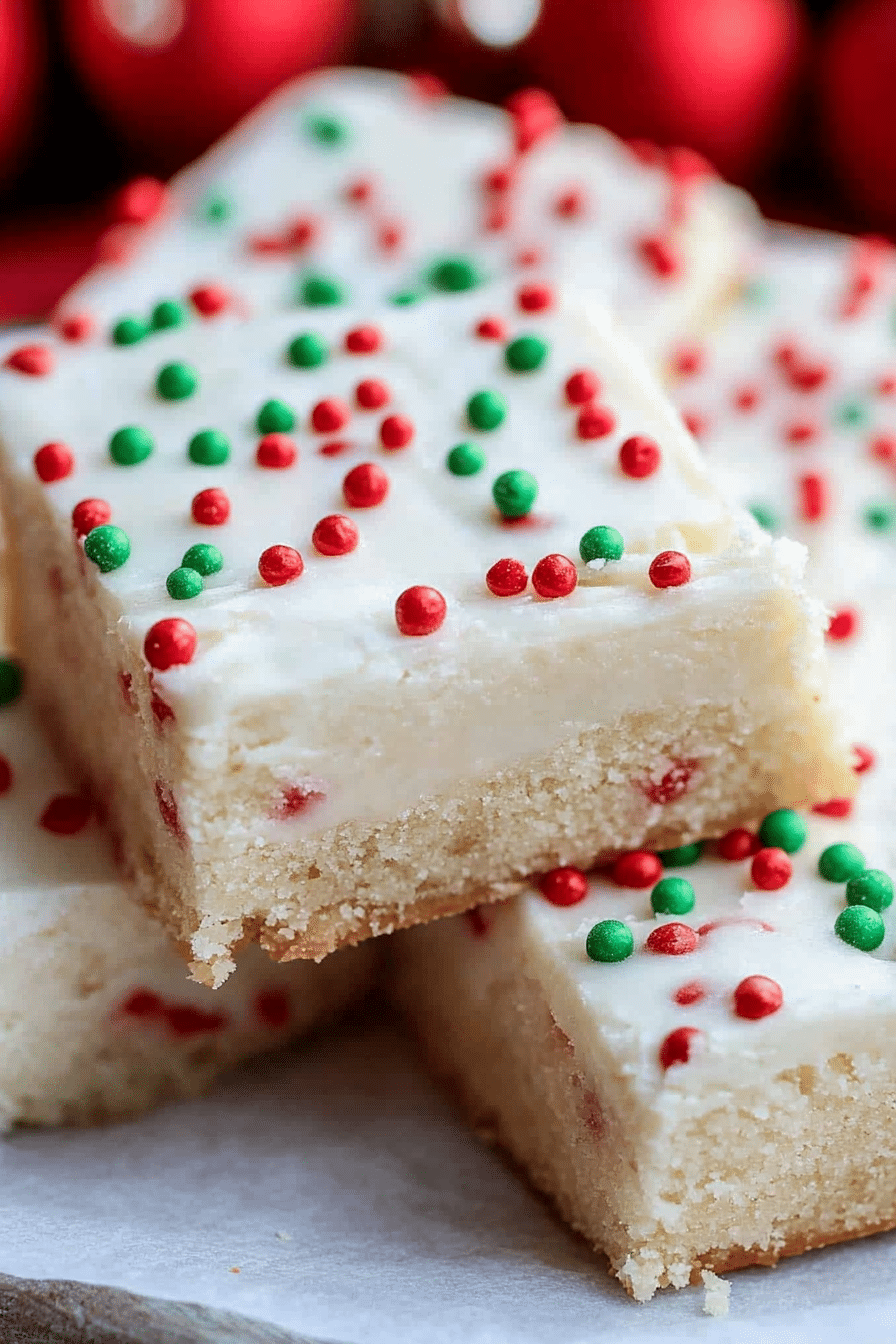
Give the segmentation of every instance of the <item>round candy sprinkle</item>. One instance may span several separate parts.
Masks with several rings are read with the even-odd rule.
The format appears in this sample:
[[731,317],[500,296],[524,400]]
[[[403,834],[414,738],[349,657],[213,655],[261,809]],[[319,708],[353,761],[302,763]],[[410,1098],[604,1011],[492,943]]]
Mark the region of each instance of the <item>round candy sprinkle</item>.
[[706,995],[706,987],[699,981],[691,981],[681,986],[672,996],[675,1003],[681,1006],[689,1006],[703,1000]]
[[21,694],[23,682],[22,670],[16,662],[6,658],[0,658],[0,706],[5,706],[14,702]]
[[395,451],[405,448],[412,441],[415,431],[414,423],[408,418],[400,415],[392,415],[385,418],[380,425],[379,436],[383,448],[390,451]]
[[418,585],[405,590],[398,598],[395,605],[395,617],[398,628],[403,635],[416,637],[429,635],[437,631],[443,623],[446,615],[447,605],[443,596],[436,589],[422,585]]
[[83,312],[60,316],[55,321],[60,334],[64,340],[74,343],[85,341],[91,337],[95,328],[94,318],[89,313]]
[[305,117],[305,129],[308,136],[324,148],[337,148],[345,144],[350,138],[350,129],[348,123],[342,118],[335,114],[329,113],[316,113]]
[[34,377],[43,377],[48,375],[52,372],[54,365],[54,358],[53,353],[48,347],[37,344],[30,344],[16,348],[3,361],[4,366],[25,376]]
[[465,442],[457,445],[451,449],[447,456],[446,463],[448,470],[456,476],[473,476],[482,470],[486,463],[486,456],[482,449],[474,443]]
[[387,404],[391,397],[391,393],[387,385],[379,379],[367,379],[361,381],[357,386],[355,392],[356,403],[361,408],[367,410],[378,409]]
[[135,316],[126,316],[114,324],[111,335],[113,343],[123,346],[135,344],[145,338],[149,332],[149,327],[143,319]]
[[507,413],[507,405],[505,400],[499,392],[484,390],[476,393],[470,398],[467,404],[467,415],[470,423],[473,427],[482,431],[491,431],[497,429],[503,422]]
[[659,851],[658,856],[664,867],[683,867],[690,866],[700,860],[703,850],[703,843],[699,841],[689,844]]
[[187,664],[191,662],[196,650],[197,638],[195,629],[185,620],[178,618],[168,618],[155,623],[147,633],[144,643],[144,656],[154,670],[164,671],[176,665]]
[[576,426],[577,437],[585,442],[605,437],[616,428],[616,418],[613,412],[607,407],[600,404],[582,406],[577,417]]
[[506,597],[518,595],[525,591],[528,583],[528,576],[526,568],[520,561],[510,558],[504,558],[494,563],[486,573],[486,584],[489,590],[497,597]]
[[847,882],[852,878],[860,876],[865,870],[865,857],[857,847],[849,843],[836,843],[826,848],[821,854],[818,861],[818,869],[821,876],[827,880],[836,883]]
[[733,993],[733,1007],[736,1015],[747,1020],[758,1020],[777,1012],[783,1004],[783,993],[779,984],[768,977],[761,975],[753,975],[747,977],[738,984]]
[[265,402],[260,408],[256,417],[256,427],[261,434],[288,432],[294,428],[296,421],[295,413],[292,407],[284,401],[277,399],[272,399]]
[[376,463],[362,463],[351,469],[346,475],[343,481],[343,495],[349,507],[358,508],[374,507],[382,503],[388,494],[389,481],[385,472]]
[[688,914],[695,906],[695,895],[693,887],[686,879],[678,877],[663,877],[651,891],[651,906],[656,914]]
[[347,352],[354,354],[370,354],[379,350],[383,343],[383,335],[377,326],[367,325],[349,330],[344,339],[344,345]]
[[697,932],[688,925],[678,922],[671,922],[657,927],[649,934],[645,944],[647,950],[656,954],[677,956],[690,954],[696,949],[699,939]]
[[691,567],[688,558],[680,552],[670,550],[662,552],[655,557],[649,566],[648,575],[653,586],[660,589],[682,586],[689,582],[691,575]]
[[579,552],[583,563],[602,561],[606,562],[619,560],[624,553],[624,543],[622,535],[615,528],[601,525],[593,527],[582,536],[579,543]]
[[759,847],[758,839],[753,833],[744,828],[732,828],[718,841],[718,850],[721,857],[729,861],[740,861],[755,854]]
[[517,293],[517,304],[522,311],[529,312],[543,312],[554,306],[554,293],[549,285],[541,283],[530,283],[520,287]]
[[538,482],[528,471],[517,469],[505,472],[498,476],[492,486],[493,499],[500,513],[506,518],[518,518],[526,516],[530,512],[538,494]]
[[118,465],[129,466],[141,463],[151,455],[154,449],[154,440],[145,429],[135,426],[128,426],[120,429],[110,438],[109,448],[110,456]]
[[156,379],[156,389],[159,395],[167,400],[180,400],[188,398],[196,391],[199,381],[196,370],[184,362],[174,362],[161,367]]
[[574,371],[567,379],[564,386],[565,396],[570,405],[577,406],[585,405],[598,396],[601,389],[601,385],[597,375],[589,369]]
[[549,349],[547,342],[538,337],[531,335],[525,335],[517,338],[508,344],[505,350],[505,361],[509,369],[518,372],[529,372],[534,371],[541,367],[548,355]]
[[215,284],[208,284],[194,288],[190,293],[189,297],[193,306],[202,317],[211,317],[223,312],[230,304],[230,294],[223,286]]
[[72,474],[75,466],[75,457],[67,445],[60,442],[52,442],[44,445],[36,451],[33,461],[36,473],[41,481],[48,484],[61,480]]
[[218,430],[208,429],[199,432],[192,437],[188,446],[188,455],[191,461],[199,465],[208,466],[220,466],[228,460],[230,453],[230,443],[226,436]]
[[110,524],[95,527],[86,537],[84,543],[84,551],[88,558],[104,573],[110,572],[124,565],[130,556],[131,550],[130,539],[122,529]]
[[667,1071],[672,1066],[687,1064],[702,1042],[702,1033],[695,1027],[679,1027],[668,1034],[660,1045],[659,1054],[659,1061],[662,1068]]
[[411,290],[403,290],[393,294],[389,301],[396,306],[409,306],[419,301],[421,296],[418,292]]
[[863,873],[848,880],[846,887],[846,900],[849,905],[862,905],[867,906],[879,912],[888,908],[893,903],[894,889],[893,882],[887,873],[876,869],[866,869]]
[[264,435],[259,442],[256,451],[256,460],[259,466],[270,469],[286,469],[293,465],[298,455],[298,449],[293,440],[283,433],[273,432]]
[[896,525],[896,505],[881,500],[866,507],[864,515],[865,524],[871,531],[884,532],[891,531]]
[[313,333],[307,332],[295,337],[288,346],[287,355],[289,362],[297,368],[316,368],[325,362],[329,353],[327,345],[321,337]]
[[442,292],[453,293],[465,292],[475,288],[482,282],[482,276],[474,261],[464,256],[443,258],[432,266],[427,277],[429,283],[433,288]]
[[349,407],[336,397],[322,400],[315,404],[311,412],[311,425],[316,433],[332,433],[341,429],[349,421],[351,414]]
[[594,925],[588,933],[585,946],[588,957],[594,961],[604,963],[613,963],[622,961],[631,956],[634,949],[634,939],[631,929],[619,920],[603,920]]
[[216,192],[206,197],[201,206],[201,217],[206,221],[213,224],[225,223],[231,217],[233,210],[233,203],[227,196],[220,192]]
[[885,924],[879,912],[864,904],[847,906],[838,916],[834,928],[835,933],[845,942],[856,949],[869,952],[879,947],[885,936]]
[[341,515],[329,515],[318,522],[313,531],[312,540],[315,549],[321,554],[327,556],[341,556],[354,551],[358,545],[360,537],[356,524],[350,519]]
[[789,856],[780,848],[773,847],[760,849],[753,858],[751,866],[751,874],[754,884],[761,890],[778,890],[785,886],[792,875],[792,865]]
[[760,526],[769,531],[774,530],[778,525],[778,517],[772,509],[763,503],[755,503],[749,506],[749,511]]
[[651,887],[659,881],[662,876],[662,865],[657,855],[648,851],[633,851],[622,855],[615,862],[612,869],[612,877],[616,884],[627,888],[640,889]]
[[623,473],[633,479],[645,478],[656,472],[661,463],[661,451],[657,444],[646,436],[636,435],[625,440],[619,450],[619,464]]
[[104,500],[91,498],[81,501],[74,506],[72,513],[72,525],[76,537],[83,538],[95,528],[103,525],[109,522],[112,516],[111,506]]
[[538,595],[546,599],[555,599],[567,596],[576,588],[578,580],[576,567],[567,557],[555,553],[544,557],[537,563],[532,572],[532,584]]
[[557,867],[538,878],[538,886],[541,893],[550,904],[560,907],[568,907],[580,903],[587,895],[588,881],[584,872],[573,866]]
[[276,587],[285,585],[296,579],[303,573],[304,563],[299,552],[289,546],[275,545],[266,549],[259,558],[258,569],[260,576],[267,585]]
[[339,281],[332,277],[321,275],[312,275],[304,278],[300,287],[300,301],[307,306],[335,306],[345,301],[346,295],[345,289]]
[[506,338],[506,324],[498,317],[487,317],[480,320],[474,328],[474,334],[480,339],[502,341]]
[[205,543],[196,543],[187,550],[182,558],[181,565],[186,568],[191,569],[204,577],[220,572],[223,567],[223,557],[220,550],[215,546]]
[[229,498],[224,490],[217,488],[209,488],[198,493],[192,500],[191,511],[193,519],[196,523],[207,526],[220,526],[227,522],[231,508]]
[[804,818],[792,809],[782,808],[767,814],[760,825],[758,834],[763,846],[780,848],[789,854],[797,852],[803,847],[808,835],[808,826]]
[[163,300],[154,307],[151,317],[152,328],[157,331],[181,327],[187,322],[188,316],[186,308],[180,303],[174,300]]
[[195,569],[188,567],[182,567],[174,570],[167,576],[166,585],[169,596],[176,600],[186,600],[194,598],[203,591],[203,583],[202,576]]

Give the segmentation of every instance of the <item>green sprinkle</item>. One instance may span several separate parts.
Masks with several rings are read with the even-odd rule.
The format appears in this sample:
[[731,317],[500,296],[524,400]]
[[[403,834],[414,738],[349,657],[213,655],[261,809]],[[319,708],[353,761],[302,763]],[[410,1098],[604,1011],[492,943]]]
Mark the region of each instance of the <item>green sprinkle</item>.
[[330,148],[336,148],[345,144],[350,139],[350,131],[348,123],[342,118],[332,113],[316,113],[306,116],[304,123],[305,130],[309,137],[314,140],[323,147]]
[[86,537],[84,543],[84,551],[88,558],[104,573],[110,572],[124,565],[131,555],[131,544],[128,535],[119,527],[112,525],[101,525],[91,530]]
[[419,292],[411,290],[403,290],[395,293],[391,296],[389,301],[396,306],[409,306],[419,301],[422,297]]
[[773,530],[777,527],[779,522],[778,517],[774,510],[760,501],[749,506],[749,511],[760,526],[769,531]]
[[427,278],[430,285],[441,292],[456,293],[472,290],[482,283],[483,276],[472,259],[461,256],[443,258],[430,268]]
[[327,345],[320,336],[309,332],[297,336],[290,344],[288,348],[288,359],[294,366],[302,368],[316,368],[325,362],[329,353]]
[[864,514],[864,521],[866,526],[873,531],[883,532],[892,530],[896,522],[896,504],[882,501],[873,503],[866,507]]
[[5,658],[0,658],[0,707],[13,703],[21,694],[23,683],[23,675],[20,666],[12,660]]
[[840,913],[835,923],[835,932],[844,942],[857,949],[869,952],[879,947],[885,937],[885,926],[881,915],[874,909],[865,905],[850,905]]
[[695,863],[701,858],[704,846],[702,841],[657,852],[663,867],[680,867],[689,866]]
[[346,292],[344,286],[334,278],[319,274],[307,275],[301,282],[299,294],[301,302],[307,306],[334,306],[346,301]]
[[782,849],[789,854],[798,852],[805,843],[808,833],[808,827],[804,818],[794,810],[785,808],[773,811],[764,818],[759,828],[758,834],[763,846]]
[[622,535],[613,527],[605,526],[595,526],[588,530],[580,539],[579,550],[583,562],[588,563],[595,560],[612,561],[620,560],[624,552],[624,543]]
[[109,444],[110,455],[118,465],[129,466],[141,463],[151,455],[154,449],[154,440],[145,429],[135,426],[129,426],[119,429],[112,437]]
[[484,431],[490,431],[498,428],[503,422],[507,413],[507,404],[501,394],[493,391],[484,390],[476,393],[470,398],[467,404],[467,413],[470,423],[474,428]]
[[149,332],[149,326],[143,319],[135,316],[126,316],[115,323],[112,329],[112,339],[115,344],[122,346],[128,346],[137,343],[145,338]]
[[866,404],[859,401],[848,401],[841,404],[835,412],[835,421],[845,427],[862,427],[867,424],[869,416]]
[[224,434],[217,430],[210,429],[199,432],[192,437],[188,446],[188,455],[194,463],[206,466],[219,466],[226,462],[230,453],[230,443]]
[[154,330],[163,330],[177,328],[185,325],[188,319],[188,313],[184,305],[174,300],[164,300],[157,303],[152,312],[151,322]]
[[530,372],[538,369],[543,364],[549,353],[549,346],[545,341],[538,337],[531,335],[524,335],[510,342],[505,350],[505,361],[510,369],[517,372]]
[[174,570],[167,576],[166,587],[169,594],[174,600],[187,600],[197,597],[203,590],[203,580],[201,575],[196,569],[188,567],[182,567]]
[[634,939],[630,928],[619,920],[605,920],[594,925],[588,934],[586,940],[586,952],[591,960],[606,963],[620,962],[629,957],[634,949]]
[[662,878],[651,891],[651,906],[656,914],[688,914],[695,906],[695,895],[693,887],[686,879],[678,877]]
[[231,200],[222,193],[213,193],[206,198],[202,204],[200,213],[202,218],[206,221],[213,224],[219,224],[227,222],[233,214],[233,205]]
[[857,847],[849,843],[837,843],[826,848],[819,857],[818,866],[820,875],[828,881],[840,883],[861,875],[865,869],[865,857]]
[[849,879],[846,888],[846,900],[850,906],[857,905],[867,906],[879,912],[887,908],[892,904],[894,893],[893,882],[887,873],[876,869],[868,869],[860,875]]
[[190,397],[197,389],[199,382],[198,374],[192,366],[181,362],[174,362],[161,367],[156,379],[156,389],[159,395],[167,400],[181,400]]
[[522,470],[511,470],[500,475],[493,483],[492,494],[499,512],[506,518],[518,518],[529,514],[538,494],[538,483],[529,472]]
[[453,447],[447,455],[446,464],[449,471],[456,476],[473,476],[482,470],[486,463],[486,455],[478,445],[466,441]]
[[274,399],[265,402],[259,410],[256,419],[256,425],[260,433],[287,432],[294,428],[296,419],[293,409],[284,401]]
[[219,572],[223,566],[223,557],[219,549],[213,545],[205,543],[196,543],[185,552],[181,563],[183,568],[195,571],[203,577]]

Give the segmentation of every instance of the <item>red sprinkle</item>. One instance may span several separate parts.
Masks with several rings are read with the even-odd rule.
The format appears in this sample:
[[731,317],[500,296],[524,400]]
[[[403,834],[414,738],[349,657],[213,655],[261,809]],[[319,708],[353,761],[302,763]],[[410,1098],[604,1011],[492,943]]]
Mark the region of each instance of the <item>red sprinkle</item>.
[[192,500],[191,510],[193,519],[196,523],[207,526],[219,526],[225,524],[229,518],[231,509],[229,498],[223,489],[217,488],[209,488],[198,493]]
[[704,349],[698,345],[692,344],[687,344],[675,351],[672,357],[672,370],[678,376],[683,378],[698,375],[706,365],[706,355]]
[[168,1028],[175,1036],[186,1037],[220,1031],[227,1025],[227,1018],[223,1013],[203,1010],[190,1005],[171,1005],[164,1008],[163,1017]]
[[699,981],[691,981],[681,986],[673,995],[674,1002],[681,1006],[689,1006],[701,1001],[706,997],[706,987]]
[[157,779],[154,785],[154,792],[159,812],[165,826],[178,841],[183,844],[187,839],[180,820],[178,805],[171,788],[162,781]]
[[79,538],[83,538],[96,527],[104,525],[109,522],[112,516],[112,508],[105,500],[90,498],[82,501],[75,505],[72,512],[72,524],[75,535]]
[[281,988],[272,987],[258,992],[254,1000],[254,1007],[257,1017],[268,1027],[275,1030],[281,1029],[288,1025],[291,1015],[291,1007],[289,997],[285,990]]
[[747,1020],[757,1020],[777,1012],[783,1004],[783,993],[779,983],[763,975],[748,976],[738,984],[733,995],[733,1007],[736,1015]]
[[298,551],[286,545],[275,545],[266,549],[259,558],[258,569],[260,576],[267,585],[277,587],[290,583],[301,575],[304,569],[304,563]]
[[695,438],[699,438],[706,434],[709,427],[709,422],[706,416],[697,411],[682,411],[682,419],[687,429]]
[[585,405],[599,395],[601,388],[600,379],[591,369],[577,370],[569,375],[564,385],[564,390],[567,401],[572,405],[577,406]]
[[692,779],[700,764],[698,759],[684,759],[675,762],[663,775],[658,782],[649,778],[639,784],[646,798],[653,804],[666,805],[685,795]]
[[95,321],[89,313],[78,313],[58,317],[55,324],[56,329],[64,340],[71,343],[79,343],[88,340],[95,330]]
[[532,572],[532,584],[539,596],[548,599],[556,599],[569,595],[577,586],[578,578],[576,566],[567,557],[555,553],[544,557],[537,563]]
[[516,254],[515,263],[519,268],[527,268],[536,266],[541,264],[542,258],[541,250],[536,247],[531,246],[522,249]]
[[691,575],[691,568],[689,560],[684,554],[672,550],[668,550],[660,553],[654,558],[649,567],[648,573],[650,581],[655,588],[662,589],[681,586],[689,582]]
[[422,585],[415,585],[401,593],[395,604],[395,619],[399,630],[403,635],[417,637],[429,635],[436,632],[444,622],[447,610],[447,605],[443,595],[433,588]]
[[510,207],[506,198],[501,198],[488,203],[483,222],[483,231],[490,233],[500,233],[509,227],[511,219]]
[[375,188],[373,180],[367,177],[359,177],[348,184],[346,188],[346,198],[354,204],[364,204],[371,200],[374,194]]
[[345,403],[336,398],[327,398],[315,404],[311,413],[311,423],[314,430],[318,433],[335,433],[346,425],[352,413]]
[[166,618],[154,624],[147,633],[144,643],[144,656],[152,668],[161,671],[167,670],[173,666],[187,664],[191,662],[196,650],[197,640],[196,632],[190,623],[181,618]]
[[13,771],[8,761],[4,756],[0,755],[0,795],[5,794],[11,788],[13,779]]
[[702,1037],[702,1033],[697,1028],[689,1027],[679,1027],[672,1031],[662,1042],[659,1051],[659,1060],[663,1069],[667,1070],[672,1066],[685,1064],[690,1060]]
[[559,218],[567,220],[582,218],[588,211],[588,201],[585,191],[579,187],[570,187],[559,194],[553,204],[553,212]]
[[792,875],[792,863],[787,853],[778,847],[761,848],[752,859],[751,874],[754,884],[761,890],[779,890],[788,883]]
[[506,339],[507,330],[506,325],[500,318],[492,317],[486,317],[478,322],[474,330],[476,335],[479,339],[502,341]]
[[272,432],[264,435],[260,440],[256,452],[256,459],[259,466],[270,469],[285,469],[291,467],[296,461],[298,454],[298,449],[295,443],[287,434],[280,432]]
[[54,367],[54,358],[52,352],[48,347],[36,344],[30,344],[16,349],[7,356],[4,363],[7,368],[28,376],[39,377],[48,375]]
[[753,385],[745,385],[735,390],[733,397],[734,408],[742,412],[747,413],[755,409],[761,400],[760,389]]
[[377,231],[377,244],[381,251],[389,253],[398,249],[404,240],[405,232],[403,225],[397,221],[388,221],[381,224]]
[[853,801],[849,798],[834,798],[826,802],[813,805],[811,809],[813,813],[839,819],[845,818],[851,815],[853,807]]
[[140,176],[125,184],[113,197],[111,204],[114,219],[122,223],[142,224],[148,222],[160,214],[166,203],[168,190],[163,182],[151,176]]
[[515,165],[511,164],[497,166],[487,171],[482,178],[482,188],[487,193],[500,195],[509,191],[513,185],[516,175]]
[[355,550],[359,542],[359,532],[355,523],[345,516],[334,514],[325,517],[318,522],[312,534],[312,543],[319,553],[326,556],[338,556],[347,554]]
[[863,774],[873,768],[876,759],[873,751],[868,747],[858,744],[854,744],[852,748],[854,757],[853,768],[854,773],[859,774]]
[[288,227],[285,234],[285,241],[291,249],[300,251],[305,249],[318,237],[320,230],[320,224],[313,216],[299,216]]
[[694,929],[684,923],[670,922],[656,927],[649,935],[645,944],[647,950],[658,954],[675,956],[689,954],[696,949],[698,942],[698,935]]
[[662,876],[662,864],[657,855],[648,851],[633,851],[622,855],[613,863],[612,878],[616,884],[623,887],[635,889],[643,889],[655,885]]
[[576,428],[577,436],[582,440],[587,441],[605,437],[616,428],[616,418],[612,410],[601,404],[583,406],[578,414]]
[[150,708],[158,728],[161,729],[166,722],[177,720],[174,710],[161,696],[152,681],[152,674],[150,674],[151,692]]
[[625,440],[619,450],[619,464],[623,473],[632,478],[639,479],[648,477],[656,472],[661,462],[661,450],[653,440],[643,435],[636,435]]
[[790,364],[785,371],[788,382],[798,391],[811,392],[817,390],[827,382],[830,376],[830,368],[822,362],[814,363],[795,362]]
[[190,300],[197,312],[204,317],[214,316],[225,310],[231,302],[231,296],[223,286],[215,284],[209,284],[192,289],[189,295]]
[[317,450],[319,455],[327,457],[333,457],[343,455],[351,449],[354,445],[348,440],[333,440],[319,446]]
[[163,1001],[159,995],[152,991],[144,989],[135,989],[121,1006],[121,1012],[128,1016],[144,1020],[161,1017],[164,1010]]
[[859,626],[859,615],[854,609],[844,608],[833,613],[829,620],[826,635],[829,640],[840,642],[851,638],[857,633]]
[[284,821],[306,813],[311,807],[326,800],[326,793],[305,783],[285,787],[271,815],[278,820]]
[[533,313],[547,311],[554,306],[555,298],[553,290],[549,285],[542,283],[531,283],[520,287],[517,293],[517,305],[523,311]]
[[799,492],[800,509],[802,517],[807,521],[817,521],[821,519],[827,514],[829,506],[829,493],[826,478],[819,473],[810,473],[800,477],[797,483]]
[[54,834],[69,836],[80,832],[89,822],[92,812],[92,807],[85,799],[71,795],[61,795],[52,799],[45,809],[40,819],[40,825],[46,830]]
[[49,484],[64,479],[73,473],[75,465],[75,459],[71,450],[62,442],[50,442],[38,449],[34,456],[34,464],[37,475],[42,482]]
[[879,377],[876,384],[876,390],[879,395],[884,396],[892,396],[896,391],[896,373],[887,373]]
[[540,88],[521,89],[506,100],[505,107],[513,120],[515,147],[519,154],[524,154],[536,144],[557,132],[562,124],[563,116],[556,102],[550,94]]
[[403,449],[410,443],[414,436],[415,431],[413,422],[406,417],[399,415],[393,415],[385,418],[381,424],[379,434],[383,448],[392,451]]
[[757,836],[746,828],[733,828],[720,838],[718,845],[718,851],[721,857],[729,861],[739,861],[756,854],[760,847],[760,843]]
[[380,380],[368,379],[360,382],[357,386],[355,392],[356,402],[360,408],[368,410],[378,409],[388,403],[391,398],[391,393],[387,385]]
[[586,897],[588,888],[588,881],[584,872],[575,866],[563,866],[547,872],[538,879],[538,886],[541,893],[550,904],[561,907],[568,907],[579,903]]
[[528,583],[528,573],[522,562],[511,558],[504,558],[492,565],[486,575],[486,584],[489,590],[496,596],[501,598],[518,595],[525,591]]
[[787,443],[793,446],[801,446],[817,439],[820,431],[818,425],[813,421],[806,419],[800,419],[788,423],[784,428],[784,437]]
[[874,436],[869,443],[869,450],[872,457],[879,461],[889,464],[896,462],[896,435],[889,433],[881,433]]
[[371,324],[353,329],[346,334],[344,342],[346,351],[353,354],[368,354],[376,352],[383,346],[383,336],[379,329]]
[[671,240],[657,235],[651,235],[639,240],[637,247],[642,260],[658,278],[669,279],[677,275],[681,268],[681,259],[677,249]]
[[343,495],[349,507],[358,508],[367,508],[376,506],[382,503],[389,491],[389,479],[381,467],[374,463],[363,463],[349,470],[343,481]]

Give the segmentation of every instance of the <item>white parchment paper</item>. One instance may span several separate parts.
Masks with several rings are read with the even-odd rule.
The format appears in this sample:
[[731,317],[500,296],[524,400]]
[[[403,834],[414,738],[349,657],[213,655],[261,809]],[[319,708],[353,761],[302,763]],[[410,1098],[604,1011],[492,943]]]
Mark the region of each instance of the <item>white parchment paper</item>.
[[565,1228],[498,1156],[469,1133],[418,1067],[413,1049],[388,1022],[374,1021],[318,1039],[290,1054],[260,1060],[230,1077],[213,1097],[170,1106],[138,1122],[97,1131],[26,1132],[0,1141],[0,1271],[30,1277],[70,1278],[226,1308],[340,1344],[585,1344],[617,1338],[642,1344],[705,1339],[722,1344],[815,1344],[896,1338],[896,1234],[817,1252],[772,1269],[732,1274],[731,1314],[723,1321],[702,1316],[702,1289],[663,1294],[646,1306],[631,1304],[599,1259]]

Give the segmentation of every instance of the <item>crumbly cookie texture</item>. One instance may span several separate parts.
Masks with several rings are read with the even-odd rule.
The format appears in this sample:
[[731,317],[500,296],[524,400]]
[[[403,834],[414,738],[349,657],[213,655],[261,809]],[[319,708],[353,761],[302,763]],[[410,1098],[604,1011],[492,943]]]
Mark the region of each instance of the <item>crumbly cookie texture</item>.
[[538,313],[525,306],[513,281],[406,308],[290,314],[179,329],[130,346],[80,350],[43,338],[52,367],[43,377],[23,374],[13,353],[0,375],[0,428],[14,540],[27,577],[20,614],[35,695],[58,738],[101,802],[144,898],[191,949],[196,976],[217,983],[232,970],[231,947],[250,935],[280,956],[321,957],[341,944],[479,903],[488,885],[507,895],[528,873],[561,861],[587,862],[631,846],[711,833],[775,805],[849,791],[851,772],[828,706],[822,650],[823,611],[801,588],[802,553],[722,502],[690,438],[634,353],[599,315],[584,316],[556,287],[544,286]]
[[754,230],[755,208],[746,196],[720,182],[697,155],[639,144],[629,147],[593,126],[566,126],[548,95],[530,90],[509,101],[508,111],[451,97],[422,97],[419,81],[380,71],[343,70],[314,75],[286,87],[193,166],[175,178],[166,194],[134,183],[123,212],[136,222],[116,225],[105,241],[106,260],[68,297],[60,312],[60,330],[78,340],[93,335],[131,341],[178,321],[212,319],[223,311],[257,313],[295,309],[297,304],[412,302],[428,291],[465,288],[470,270],[537,282],[564,271],[581,292],[594,291],[605,299],[648,356],[658,361],[671,340],[704,326],[727,299],[742,270]]
[[[877,515],[892,496],[892,459],[881,447],[896,424],[890,404],[892,258],[874,249],[872,272],[855,270],[868,256],[840,242],[800,235],[772,248],[760,273],[766,299],[733,319],[732,329],[704,348],[705,371],[679,390],[705,419],[704,439],[715,476],[732,481],[746,502],[768,500],[788,528],[804,497],[799,474],[824,474],[826,508],[801,521],[816,589],[838,604],[829,632],[835,684],[854,742],[859,798],[833,797],[808,812],[777,808],[755,828],[736,828],[715,843],[630,854],[591,878],[571,867],[547,873],[526,897],[402,936],[395,946],[397,991],[437,1069],[454,1081],[474,1117],[495,1133],[576,1228],[608,1256],[613,1271],[636,1299],[742,1265],[761,1263],[896,1225],[896,1200],[887,1174],[896,1156],[892,1118],[896,1086],[892,799],[896,780],[896,721],[890,692],[896,607],[889,538]],[[801,449],[782,428],[797,414],[815,424],[819,443]],[[755,442],[740,428],[742,415],[755,413],[760,427]],[[740,406],[745,386],[756,407]],[[781,359],[786,340],[799,352]]]

